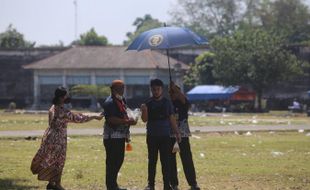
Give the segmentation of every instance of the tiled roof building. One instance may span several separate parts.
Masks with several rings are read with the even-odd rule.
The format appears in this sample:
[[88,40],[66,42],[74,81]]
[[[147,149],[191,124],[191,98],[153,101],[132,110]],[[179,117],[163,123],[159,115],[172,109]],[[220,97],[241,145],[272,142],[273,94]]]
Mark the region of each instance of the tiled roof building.
[[[169,81],[167,58],[166,55],[156,51],[145,50],[140,52],[132,51],[126,51],[126,47],[120,46],[78,46],[66,50],[57,54],[25,66],[24,69],[32,69],[34,74],[34,101],[35,105],[48,104],[51,100],[55,87],[62,85],[70,88],[75,85],[82,84],[110,85],[111,81],[115,79],[123,79],[127,87],[125,93],[128,99],[144,99],[150,95],[148,84],[151,78],[161,78],[167,86]],[[182,87],[182,79],[185,72],[189,67],[185,64],[180,62],[170,57],[172,72],[172,79]]]

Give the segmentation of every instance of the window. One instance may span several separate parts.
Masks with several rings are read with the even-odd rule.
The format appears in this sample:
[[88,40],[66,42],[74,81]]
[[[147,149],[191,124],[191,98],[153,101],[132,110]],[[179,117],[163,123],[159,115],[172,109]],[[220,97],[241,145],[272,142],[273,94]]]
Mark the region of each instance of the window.
[[150,77],[148,76],[125,76],[125,84],[128,85],[148,85],[150,81]]
[[62,85],[63,83],[62,76],[60,75],[58,76],[39,76],[39,84],[43,84],[43,85],[47,84],[47,85],[51,84]]
[[96,76],[96,84],[111,85],[112,81],[119,78],[118,76]]
[[67,83],[70,87],[70,85],[85,84],[90,84],[90,76],[67,76]]

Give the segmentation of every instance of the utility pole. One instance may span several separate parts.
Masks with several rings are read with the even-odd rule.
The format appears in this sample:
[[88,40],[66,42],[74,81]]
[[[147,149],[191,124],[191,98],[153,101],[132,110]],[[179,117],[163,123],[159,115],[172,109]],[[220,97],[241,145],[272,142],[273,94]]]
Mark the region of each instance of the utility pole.
[[74,13],[75,11],[74,16],[75,14],[74,18],[75,16],[74,20],[75,18],[74,31],[74,41],[77,40],[77,0],[75,0],[73,1],[74,7]]

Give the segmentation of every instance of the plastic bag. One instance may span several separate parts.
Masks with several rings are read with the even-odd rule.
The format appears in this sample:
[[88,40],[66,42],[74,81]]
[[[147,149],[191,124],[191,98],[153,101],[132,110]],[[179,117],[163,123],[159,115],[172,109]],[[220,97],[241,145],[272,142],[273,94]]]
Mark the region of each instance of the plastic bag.
[[175,153],[180,152],[180,148],[178,142],[175,142],[174,147],[173,145],[172,153]]
[[128,117],[134,119],[136,122],[141,115],[141,112],[139,108],[137,108],[133,110],[132,110],[129,108],[126,109],[126,110]]

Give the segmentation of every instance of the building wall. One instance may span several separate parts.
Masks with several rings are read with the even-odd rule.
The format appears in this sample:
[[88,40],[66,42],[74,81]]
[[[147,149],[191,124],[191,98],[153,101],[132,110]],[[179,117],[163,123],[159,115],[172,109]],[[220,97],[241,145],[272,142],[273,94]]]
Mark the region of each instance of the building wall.
[[[35,102],[35,96],[39,100],[43,97],[45,98],[44,102],[50,102],[49,98],[57,86],[66,84],[69,88],[77,82],[73,79],[69,79],[63,76],[90,76],[89,80],[91,84],[104,83],[104,82],[109,83],[112,79],[119,78],[125,80],[125,82],[134,80],[138,83],[129,82],[125,88],[129,98],[134,99],[141,96],[149,95],[149,89],[148,85],[149,81],[146,83],[142,76],[148,76],[151,78],[159,77],[167,84],[169,79],[167,76],[167,71],[152,71],[118,70],[63,70],[46,71],[42,70],[38,71],[34,71],[29,69],[24,69],[23,66],[40,60],[56,54],[68,48],[34,48],[32,49],[8,49],[0,49],[0,108],[7,108],[10,102],[15,102],[19,108],[26,108],[32,107]],[[44,84],[36,85],[39,83],[39,79],[44,76],[53,78],[46,78]],[[183,81],[178,74],[177,79],[179,85],[181,81]],[[53,81],[63,81],[61,82],[55,82],[51,84],[50,80]],[[126,78],[127,75],[132,77]],[[110,75],[110,79],[106,77]],[[67,85],[67,80],[69,80]]]
[[31,106],[33,99],[33,71],[24,69],[23,66],[55,54],[63,50],[63,48],[52,48],[48,49],[24,49],[16,50],[0,49],[0,71],[1,69],[0,78],[0,108],[7,108],[9,102],[15,102],[17,105],[17,107],[22,107]]
[[[134,107],[141,103],[150,96],[150,91],[149,84],[151,79],[155,78],[159,78],[164,81],[165,87],[165,95],[167,95],[169,79],[167,70],[149,70],[126,69],[127,70],[119,69],[112,69],[80,70],[73,69],[69,70],[34,70],[34,86],[33,90],[34,102],[33,108],[46,108],[50,103],[54,95],[54,90],[59,86],[63,86],[69,89],[76,85],[80,84],[99,85],[103,85],[110,86],[111,82],[116,79],[122,79],[125,83],[125,95],[130,104]],[[172,77],[174,81],[182,81],[183,73],[174,72]],[[85,101],[90,99],[90,97],[79,97],[80,100],[84,99]],[[83,105],[91,106],[89,100]],[[182,87],[182,83],[178,84]]]

